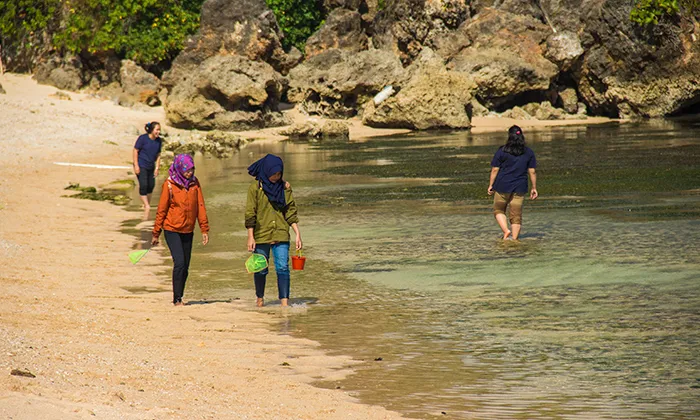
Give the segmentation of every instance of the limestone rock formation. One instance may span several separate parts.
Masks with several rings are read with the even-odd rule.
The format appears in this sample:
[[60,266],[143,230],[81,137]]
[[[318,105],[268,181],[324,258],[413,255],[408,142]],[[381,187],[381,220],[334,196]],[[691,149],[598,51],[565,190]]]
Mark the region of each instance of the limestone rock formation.
[[543,98],[559,71],[556,65],[544,57],[543,44],[550,31],[546,25],[533,18],[493,9],[487,9],[478,16],[462,25],[453,35],[440,43],[438,53],[447,59],[449,69],[467,73],[473,78],[476,85],[474,94],[481,103],[492,109],[501,109]]
[[37,82],[41,84],[50,85],[64,90],[77,91],[85,85],[84,76],[83,65],[78,56],[67,56],[63,58],[57,56],[53,56],[41,62],[37,67],[34,77]]
[[368,46],[368,36],[363,32],[362,25],[362,19],[360,13],[343,8],[336,8],[328,16],[324,25],[313,35],[307,40],[305,51],[307,58],[314,55],[332,48],[355,52],[366,50]]
[[386,8],[378,12],[372,24],[373,44],[377,48],[393,52],[406,65],[410,64],[420,53],[425,45],[436,50],[438,42],[468,19],[470,14],[469,0],[395,0],[386,3]]
[[545,57],[554,63],[558,65],[559,69],[565,71],[570,69],[574,64],[584,53],[580,40],[577,34],[569,31],[562,31],[550,35],[546,41],[546,48]]
[[156,106],[162,104],[158,95],[160,88],[160,80],[154,75],[148,72],[130,60],[123,60],[120,72],[120,79],[122,88],[125,94],[134,98],[134,100],[151,106]]
[[282,77],[267,63],[249,60],[238,55],[228,56],[219,55],[206,60],[193,72],[192,76],[177,84],[170,93],[166,102],[166,114],[170,123],[175,127],[186,128],[233,130],[243,130],[284,125],[288,122],[278,109],[279,102],[286,80]]
[[290,72],[288,97],[291,102],[298,103],[302,112],[333,118],[348,118],[357,114],[359,107],[386,86],[395,84],[405,78],[405,72],[397,58],[378,50],[369,50],[351,54],[334,48],[313,56]]
[[247,129],[283,125],[287,121],[278,110],[278,103],[288,83],[279,73],[286,74],[302,57],[298,51],[291,55],[284,52],[280,40],[282,36],[274,15],[263,0],[241,0],[234,2],[227,0],[207,0],[203,5],[199,32],[188,41],[185,48],[174,61],[171,70],[164,75],[163,82],[169,93],[166,103],[166,116],[171,123],[179,127],[206,129]]
[[285,53],[280,40],[282,35],[273,12],[267,7],[264,0],[241,0],[234,2],[227,0],[206,0],[202,7],[200,26],[198,33],[187,41],[185,48],[174,61],[171,69],[163,77],[163,83],[169,90],[182,80],[186,79],[208,58],[219,55],[237,55],[253,61],[262,61],[268,63],[277,71],[285,75],[296,63],[300,56],[292,57]]
[[427,47],[416,60],[412,68],[407,69],[407,73],[413,76],[400,90],[396,95],[390,97],[377,105],[372,101],[368,101],[363,110],[363,124],[374,127],[406,128],[413,129],[435,129],[439,128],[464,129],[471,127],[472,93],[475,84],[466,73],[448,71],[440,60]]
[[633,4],[624,0],[558,0],[547,3],[546,9],[553,26],[559,31],[568,31],[579,35],[584,52],[576,65],[570,71],[580,97],[594,114],[625,118],[644,117],[660,117],[682,112],[700,101],[700,42],[695,41],[700,37],[700,27],[694,22],[697,18],[682,15],[677,18],[662,18],[658,25],[643,27],[631,22],[629,18]]

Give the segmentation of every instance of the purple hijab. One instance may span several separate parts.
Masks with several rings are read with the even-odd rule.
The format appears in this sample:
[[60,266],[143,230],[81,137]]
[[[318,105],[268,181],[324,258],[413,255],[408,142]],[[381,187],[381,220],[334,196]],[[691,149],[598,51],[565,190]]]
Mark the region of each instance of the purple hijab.
[[170,179],[186,189],[195,184],[197,181],[194,175],[188,179],[184,176],[184,173],[189,170],[194,168],[194,162],[192,157],[187,154],[180,154],[175,156],[174,160],[170,167],[169,172]]

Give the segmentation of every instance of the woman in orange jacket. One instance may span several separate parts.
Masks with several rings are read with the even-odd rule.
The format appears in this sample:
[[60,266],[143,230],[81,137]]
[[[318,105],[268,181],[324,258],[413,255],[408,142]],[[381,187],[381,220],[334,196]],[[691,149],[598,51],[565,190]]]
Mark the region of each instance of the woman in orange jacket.
[[152,245],[158,245],[161,230],[164,230],[164,234],[174,262],[172,278],[173,286],[173,305],[178,306],[184,305],[182,301],[190,263],[195,224],[195,219],[199,224],[203,246],[208,243],[209,226],[201,186],[194,174],[194,163],[192,157],[186,154],[181,154],[176,156],[169,170],[169,177],[163,185],[152,234]]

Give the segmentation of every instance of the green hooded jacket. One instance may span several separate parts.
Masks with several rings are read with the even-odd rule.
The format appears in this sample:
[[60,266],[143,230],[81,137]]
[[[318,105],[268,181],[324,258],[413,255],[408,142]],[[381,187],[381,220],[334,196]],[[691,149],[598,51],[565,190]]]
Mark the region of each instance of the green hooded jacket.
[[254,228],[254,240],[260,244],[264,244],[276,242],[286,242],[290,241],[290,234],[289,229],[291,224],[298,222],[297,208],[293,197],[291,188],[285,190],[285,198],[287,205],[285,209],[281,211],[274,208],[265,194],[259,182],[255,180],[251,182],[248,190],[245,217],[245,224],[246,228]]

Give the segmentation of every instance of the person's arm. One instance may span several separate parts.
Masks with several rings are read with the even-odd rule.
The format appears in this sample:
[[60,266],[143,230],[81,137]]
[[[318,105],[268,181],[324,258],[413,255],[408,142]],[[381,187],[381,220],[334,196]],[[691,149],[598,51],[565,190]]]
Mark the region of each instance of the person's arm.
[[296,239],[295,243],[296,247],[297,250],[301,250],[303,247],[300,230],[297,223],[292,223],[291,226],[294,231],[296,235]]
[[203,245],[207,245],[209,241],[209,235],[208,237],[209,229],[208,218],[206,212],[205,204],[202,189],[200,184],[197,190],[198,194],[198,211],[197,216],[200,229],[202,233],[202,241]]
[[492,167],[490,175],[490,179],[488,189],[487,191],[488,195],[493,195],[494,191],[493,190],[493,185],[495,181],[500,168],[498,167]]
[[247,242],[247,247],[249,252],[254,252],[256,244],[254,237],[254,231],[257,221],[257,183],[251,183],[248,191],[245,214],[245,226],[247,230],[248,239]]
[[140,168],[138,163],[138,159],[139,149],[134,148],[133,151],[133,166],[135,174],[138,175],[140,174]]
[[247,248],[249,252],[253,252],[255,250],[256,244],[254,236],[254,228],[247,228],[247,237],[248,235],[247,244]]
[[284,214],[287,222],[294,231],[296,235],[296,249],[299,250],[303,247],[300,231],[298,225],[299,220],[298,215],[297,207],[290,187],[285,193],[286,197],[287,204],[287,208]]
[[157,156],[155,163],[155,165],[154,176],[158,176],[160,164],[161,159],[161,155],[160,152]]
[[154,225],[152,232],[152,245],[158,245],[159,239],[160,234],[170,205],[170,193],[167,180],[163,185],[159,202],[156,214]]
[[530,199],[535,200],[538,196],[538,194],[536,184],[536,169],[534,168],[529,168],[528,171],[529,176],[531,185],[530,198]]

